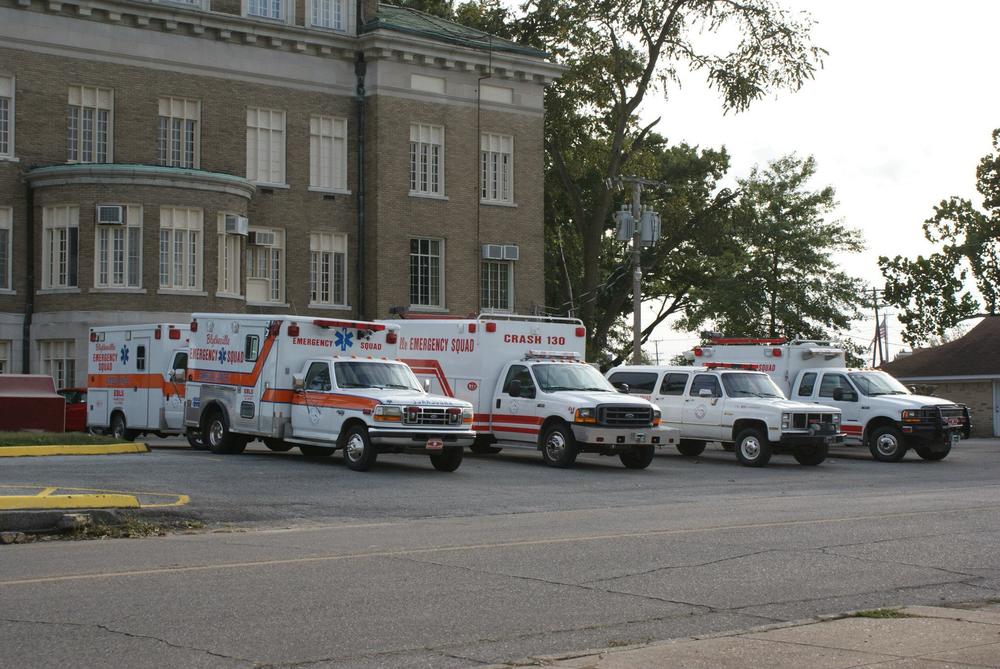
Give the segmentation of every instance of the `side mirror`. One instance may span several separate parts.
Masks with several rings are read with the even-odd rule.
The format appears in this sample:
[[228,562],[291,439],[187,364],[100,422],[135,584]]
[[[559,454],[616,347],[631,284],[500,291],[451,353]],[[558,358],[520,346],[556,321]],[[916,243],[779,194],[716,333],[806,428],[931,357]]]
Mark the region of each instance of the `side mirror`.
[[711,389],[705,388],[700,388],[698,394],[699,397],[711,398],[715,396]]
[[186,369],[178,368],[171,371],[170,376],[170,380],[175,383],[184,383],[185,379]]
[[618,387],[619,392],[624,394],[628,394],[630,390],[629,384],[625,383],[621,383]]
[[304,375],[300,374],[294,374],[292,378],[292,384],[294,392],[302,392],[305,387],[305,380]]
[[429,379],[424,378],[422,382],[422,386],[425,392],[429,393],[430,389],[430,379]]
[[832,398],[836,401],[844,401],[845,397],[844,391],[842,387],[837,387],[833,389]]
[[520,397],[521,395],[522,386],[520,380],[515,379],[510,382],[508,389],[508,394],[512,397]]

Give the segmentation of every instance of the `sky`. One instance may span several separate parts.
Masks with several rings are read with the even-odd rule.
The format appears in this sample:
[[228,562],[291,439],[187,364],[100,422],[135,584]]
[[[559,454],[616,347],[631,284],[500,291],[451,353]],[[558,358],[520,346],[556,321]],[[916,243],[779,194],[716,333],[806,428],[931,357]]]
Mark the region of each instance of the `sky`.
[[[883,284],[876,257],[900,254],[911,257],[934,248],[924,239],[921,224],[933,214],[933,206],[951,194],[969,198],[977,205],[982,203],[975,189],[975,169],[980,159],[991,152],[991,132],[1000,125],[1000,88],[996,82],[996,29],[1000,24],[1000,3],[983,0],[953,0],[947,3],[894,0],[783,0],[786,7],[808,11],[816,21],[814,42],[828,51],[822,70],[799,91],[761,100],[744,113],[723,115],[719,95],[705,86],[702,74],[687,77],[665,102],[662,95],[648,97],[642,115],[648,120],[663,116],[657,130],[674,142],[684,141],[704,147],[726,146],[731,158],[730,181],[746,176],[753,166],[792,152],[816,157],[818,170],[813,187],[834,186],[839,204],[835,217],[863,232],[868,248],[861,254],[842,257],[844,269],[878,287]],[[690,348],[697,339],[664,326],[655,331],[661,361]],[[851,334],[858,342],[871,342],[874,325],[870,320],[856,323]],[[889,336],[893,354],[903,346],[898,326],[890,317]],[[650,341],[644,348],[653,354],[657,346]]]

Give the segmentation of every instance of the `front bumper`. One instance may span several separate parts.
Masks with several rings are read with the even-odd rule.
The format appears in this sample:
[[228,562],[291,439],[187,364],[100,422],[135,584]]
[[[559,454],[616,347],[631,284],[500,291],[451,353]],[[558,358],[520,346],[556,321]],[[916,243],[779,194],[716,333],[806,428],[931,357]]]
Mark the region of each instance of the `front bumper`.
[[576,441],[581,445],[601,447],[618,446],[652,445],[657,446],[676,445],[680,439],[680,429],[665,427],[653,427],[640,429],[604,427],[599,425],[588,425],[572,424],[572,430]]
[[372,444],[378,446],[388,446],[410,448],[422,448],[429,439],[440,439],[444,444],[445,448],[454,447],[464,447],[472,445],[476,437],[476,433],[472,430],[443,430],[431,431],[427,430],[403,429],[369,428],[369,436]]
[[792,433],[786,432],[781,434],[779,443],[783,447],[789,448],[827,446],[834,446],[843,445],[844,441],[844,433],[825,434],[821,434],[805,432],[799,433]]

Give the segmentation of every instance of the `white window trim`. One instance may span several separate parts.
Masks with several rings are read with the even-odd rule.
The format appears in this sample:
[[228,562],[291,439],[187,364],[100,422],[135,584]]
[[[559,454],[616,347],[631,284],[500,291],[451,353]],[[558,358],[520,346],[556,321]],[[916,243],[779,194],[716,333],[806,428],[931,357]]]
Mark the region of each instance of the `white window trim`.
[[[419,312],[444,312],[448,311],[445,289],[446,289],[446,241],[444,238],[426,237],[412,237],[408,239],[408,244],[414,240],[419,240],[436,241],[440,243],[440,264],[439,285],[440,303],[435,305],[410,304],[409,310]],[[408,252],[408,262],[412,262],[412,253]],[[408,263],[407,270],[409,278],[410,267]],[[410,289],[409,280],[407,284],[408,294]]]
[[[77,348],[75,339],[44,339],[37,342],[38,364],[39,373],[51,376],[57,389],[76,386],[77,381],[76,367],[77,357]],[[54,361],[60,361],[64,362],[63,375],[65,384],[60,385],[57,378],[52,373],[50,363]],[[61,345],[63,357],[51,357],[53,345],[57,343]],[[72,378],[65,372],[72,368]]]
[[[424,190],[409,188],[409,196],[447,200],[446,193],[446,128],[442,125],[419,123],[410,123],[410,136],[408,144],[407,161],[411,160],[409,153],[410,145],[414,142],[413,135],[415,128],[419,135],[422,129],[432,130],[440,130],[440,143],[418,141],[418,144],[436,145],[440,147],[439,173],[438,178],[439,186],[437,191]],[[414,166],[411,161],[408,171],[408,180],[412,186],[413,179],[412,171]]]
[[[42,234],[42,261],[41,265],[42,273],[41,291],[64,292],[80,292],[79,249],[80,236],[79,231],[79,207],[73,204],[69,205],[62,204],[58,205],[53,204],[43,208]],[[52,284],[49,279],[52,273],[49,262],[51,258],[51,251],[48,230],[61,228],[71,229],[76,228],[77,234],[76,284],[70,285]],[[54,221],[47,220],[46,213],[63,209],[67,210],[67,225],[56,225]],[[69,234],[67,231],[67,282],[70,267],[69,248]],[[70,214],[75,210],[75,217]]]
[[244,300],[245,298],[241,291],[243,278],[245,272],[243,245],[241,241],[237,244],[239,250],[236,254],[235,280],[238,288],[237,292],[223,290],[222,283],[224,268],[224,244],[230,242],[230,238],[236,238],[238,242],[241,235],[225,232],[225,221],[227,215],[240,216],[235,212],[228,212],[224,211],[218,213],[217,220],[217,286],[216,297]]
[[8,151],[5,153],[0,153],[0,161],[4,161],[17,162],[15,141],[16,135],[16,77],[13,75],[8,75],[0,72],[0,79],[9,79],[10,93],[9,99],[10,101],[8,113],[9,114],[8,139]]
[[[200,169],[201,147],[201,131],[202,127],[201,112],[202,105],[200,100],[192,98],[186,98],[170,96],[160,96],[158,100],[158,108],[166,100],[168,107],[172,107],[176,103],[186,104],[193,103],[197,111],[195,118],[189,118],[186,112],[182,112],[182,116],[177,116],[172,113],[165,115],[158,112],[157,117],[157,144],[159,141],[159,118],[165,116],[168,120],[179,119],[183,121],[194,121],[193,156],[193,166],[186,169]],[[164,163],[160,163],[166,166],[185,167],[180,165],[171,165],[169,159]],[[168,140],[167,150],[168,154],[172,151]],[[182,2],[178,4],[186,4]]]
[[[351,308],[347,305],[349,290],[349,275],[348,262],[349,238],[347,233],[315,232],[310,234],[309,262],[310,290],[310,300],[307,306],[311,308],[326,308],[343,310]],[[312,253],[317,252],[337,253],[333,250],[321,249],[315,249],[313,243],[317,236],[321,237],[326,236],[332,237],[335,246],[338,238],[342,238],[344,250],[343,283],[343,302],[337,302],[333,301],[325,302],[312,299]],[[329,291],[332,298],[334,291],[334,273],[331,267]]]
[[[514,204],[515,200],[514,193],[514,158],[515,154],[514,137],[503,133],[482,132],[480,136],[479,170],[480,182],[480,202],[483,204],[494,204],[506,206],[510,206]],[[494,139],[502,143],[505,139],[510,141],[508,182],[509,198],[492,198],[483,196],[482,191],[485,185],[483,181],[483,166],[484,152],[492,152],[483,148],[483,142],[487,143]],[[496,153],[504,154],[506,152],[500,151]]]
[[[310,181],[309,190],[313,191],[348,194],[347,185],[348,155],[348,144],[349,136],[348,119],[343,117],[313,114],[310,118],[309,150],[310,172]],[[320,174],[322,173],[322,142],[324,138],[331,140],[331,148],[336,145],[336,140],[342,140],[342,152],[338,155],[331,155],[331,182],[336,182],[332,174],[339,171],[341,184],[335,183],[329,186],[323,185],[321,176],[314,173],[314,161]],[[344,132],[340,136],[334,132],[327,134],[323,134],[322,127],[324,123],[329,123],[332,128],[342,127]],[[313,130],[319,125],[319,133]],[[318,140],[318,146],[314,146],[314,140]]]
[[0,207],[0,230],[7,230],[7,249],[8,257],[6,258],[7,272],[6,282],[9,288],[0,288],[0,295],[16,295],[16,291],[13,287],[14,242],[13,207]]
[[282,24],[286,24],[291,25],[295,23],[295,8],[296,2],[293,0],[281,0],[282,4],[282,17],[276,18],[249,13],[249,0],[241,0],[241,12],[242,16],[250,19]]
[[[107,203],[108,204],[119,204],[126,209],[126,224],[121,226],[98,225],[95,216],[94,229],[94,248],[93,252],[94,272],[92,288],[89,292],[124,292],[128,293],[141,291],[143,287],[143,212],[141,204]],[[101,229],[115,228],[120,227],[126,230],[124,251],[125,255],[125,263],[124,267],[125,285],[110,283],[104,284],[100,283],[101,263],[100,259],[99,236]],[[139,237],[138,246],[138,276],[139,282],[137,286],[128,286],[129,267],[128,262],[128,234],[129,229],[137,229]],[[113,274],[109,269],[108,273],[109,277]],[[109,256],[109,263],[113,261]],[[137,218],[137,223],[132,222]]]
[[[102,91],[108,91],[110,94],[110,103],[107,108],[108,116],[107,159],[104,163],[100,163],[95,160],[91,161],[85,161],[78,159],[72,160],[67,157],[67,163],[74,164],[109,164],[115,162],[114,153],[115,107],[115,92],[113,88],[105,88],[98,86],[75,85],[69,86],[69,90],[75,89],[79,89],[82,93],[84,89],[94,89],[98,94]],[[88,108],[92,108],[96,110],[105,109],[99,105],[92,107],[88,107],[82,105],[76,105],[82,110]],[[82,142],[82,127],[78,129],[78,142]],[[78,155],[82,158],[82,143],[78,147]],[[71,106],[67,98],[67,107]],[[96,138],[95,140],[95,155],[96,153]]]
[[178,6],[193,9],[198,9],[204,11],[208,11],[210,8],[209,0],[197,0],[194,2],[188,2],[184,0],[151,0],[153,3],[171,6]]
[[507,265],[508,269],[507,289],[510,303],[509,308],[503,309],[483,306],[482,281],[480,281],[480,311],[484,313],[491,313],[508,314],[515,313],[515,294],[514,290],[515,284],[515,262],[507,260],[482,260],[480,269],[481,273],[485,271],[485,266],[490,264]]
[[10,374],[14,373],[11,368],[12,351],[13,347],[11,340],[0,340],[0,374]]
[[[204,274],[204,255],[205,239],[204,210],[196,207],[170,206],[165,205],[159,208],[159,224],[156,235],[157,263],[157,293],[165,294],[207,295],[203,290]],[[180,230],[198,233],[194,271],[196,279],[194,286],[177,286],[177,276],[174,277],[176,245],[173,233]],[[198,212],[198,223],[194,226],[178,227],[172,220],[170,225],[164,225],[164,214],[166,210],[188,212]],[[168,251],[168,274],[172,279],[170,284],[162,285],[162,275],[160,266],[162,250],[162,230],[171,230],[170,247]],[[186,259],[189,251],[186,247],[183,253]]]
[[[258,157],[254,156],[254,174],[251,178],[251,163],[249,134],[251,130],[257,131],[259,140],[259,134],[262,129],[259,125],[250,126],[248,117],[245,125],[247,134],[246,149],[247,156],[246,165],[246,178],[261,188],[278,188],[287,189],[291,187],[287,184],[287,158],[288,138],[287,133],[288,115],[286,110],[247,106],[246,110],[247,118],[252,110],[258,114],[263,111],[272,114],[279,111],[282,116],[281,139],[281,182],[260,180]],[[276,133],[274,129],[269,127],[265,130],[270,133]],[[268,176],[271,176],[271,172],[268,168]]]
[[315,29],[345,33],[349,32],[348,27],[351,21],[351,3],[344,0],[331,0],[334,4],[339,4],[341,8],[341,27],[337,27],[327,26],[313,22],[313,6],[317,0],[307,0],[305,9],[306,15],[306,26]]

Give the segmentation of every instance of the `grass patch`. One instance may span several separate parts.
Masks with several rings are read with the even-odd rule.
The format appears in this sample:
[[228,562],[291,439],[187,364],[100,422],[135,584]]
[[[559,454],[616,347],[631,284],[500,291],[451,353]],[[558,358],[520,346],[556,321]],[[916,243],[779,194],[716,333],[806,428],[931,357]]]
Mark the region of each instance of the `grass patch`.
[[69,540],[96,540],[126,538],[141,538],[157,536],[165,536],[172,533],[183,533],[204,529],[205,525],[199,520],[180,520],[161,522],[150,522],[139,518],[133,515],[127,515],[122,518],[122,523],[112,525],[101,523],[97,523],[83,527],[57,533],[40,534],[34,536],[34,541]]
[[854,617],[880,619],[908,618],[912,617],[898,609],[888,608],[881,608],[883,609],[878,609],[859,611],[854,614]]
[[55,433],[51,432],[0,432],[0,447],[11,446],[60,445],[100,445],[123,443],[111,437],[99,435],[91,435],[80,432]]

